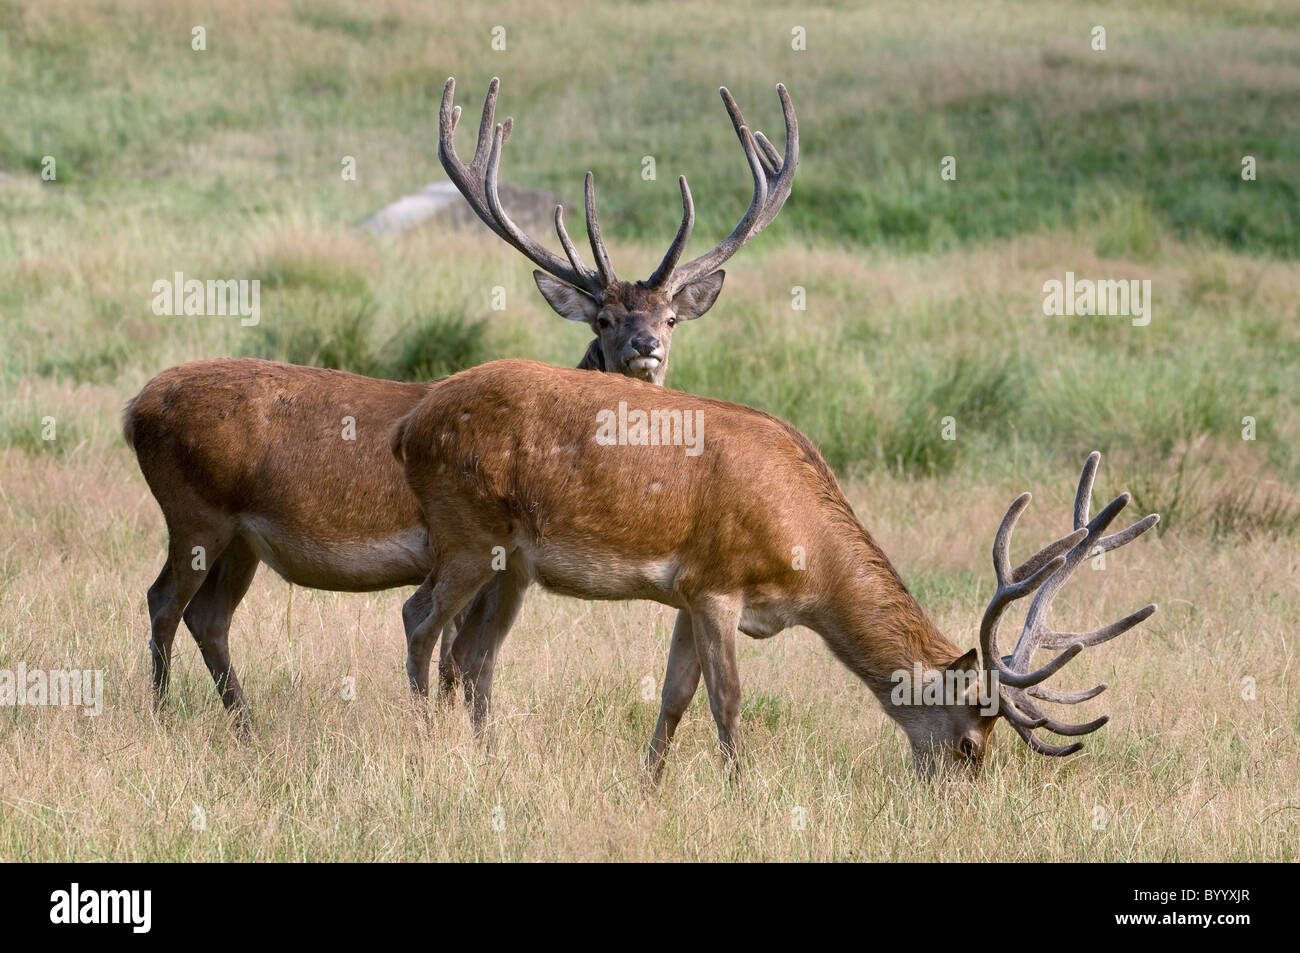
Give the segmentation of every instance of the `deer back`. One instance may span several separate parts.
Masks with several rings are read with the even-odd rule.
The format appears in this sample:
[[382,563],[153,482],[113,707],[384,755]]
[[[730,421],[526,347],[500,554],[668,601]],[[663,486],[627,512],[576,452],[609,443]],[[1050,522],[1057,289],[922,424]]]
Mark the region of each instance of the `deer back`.
[[[709,576],[712,587],[741,589],[766,584],[797,590],[811,582],[797,552],[832,552],[844,527],[865,535],[822,457],[798,431],[776,418],[751,408],[691,395],[615,375],[599,375],[511,359],[484,365],[445,379],[394,430],[391,449],[404,463],[409,484],[424,506],[435,539],[448,508],[471,513],[479,525],[509,526],[508,532],[534,545],[551,544],[580,548],[592,559],[673,560],[685,586],[694,575]],[[655,434],[635,432],[638,412],[658,425]]]
[[391,422],[416,405],[427,392],[428,384],[379,381],[344,372],[247,359],[197,361],[172,367],[158,374],[129,402],[124,413],[124,436],[136,453],[144,476],[170,523],[197,505],[222,513],[259,516],[320,539],[380,533],[418,523],[419,512],[386,445]]

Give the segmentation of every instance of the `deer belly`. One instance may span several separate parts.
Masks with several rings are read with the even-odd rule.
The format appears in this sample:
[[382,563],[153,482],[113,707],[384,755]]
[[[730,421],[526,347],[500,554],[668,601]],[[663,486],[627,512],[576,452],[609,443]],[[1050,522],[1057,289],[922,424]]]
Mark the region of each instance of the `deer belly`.
[[560,594],[591,600],[649,599],[680,608],[681,600],[675,589],[677,566],[673,560],[631,560],[621,557],[576,550],[568,550],[561,546],[546,545],[535,551],[521,549],[522,556],[529,561],[530,575],[544,587]]
[[345,591],[371,591],[421,583],[430,571],[427,531],[421,526],[377,536],[325,539],[295,533],[280,525],[260,517],[244,517],[241,521],[241,533],[259,559],[289,582],[311,588]]

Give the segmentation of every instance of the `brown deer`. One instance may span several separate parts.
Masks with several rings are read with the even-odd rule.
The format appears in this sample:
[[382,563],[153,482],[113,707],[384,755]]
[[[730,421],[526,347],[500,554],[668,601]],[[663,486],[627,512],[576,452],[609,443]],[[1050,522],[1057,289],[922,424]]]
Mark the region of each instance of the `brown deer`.
[[[244,731],[250,726],[248,704],[229,658],[229,624],[261,561],[292,583],[326,590],[367,591],[419,584],[428,573],[427,537],[417,506],[387,445],[392,425],[418,404],[430,385],[376,380],[342,372],[253,360],[214,360],[178,365],[159,374],[125,407],[124,434],[165,517],[169,538],[166,563],[148,593],[155,702],[160,704],[167,691],[174,635],[183,616],[225,703]],[[562,315],[588,320],[597,335],[580,366],[663,381],[674,324],[705,314],[721,290],[723,272],[716,269],[774,218],[789,193],[798,155],[797,123],[787,92],[778,86],[787,129],[784,160],[761,133],[751,133],[729,92],[720,90],[754,177],[754,200],[736,228],[717,248],[685,265],[676,266],[693,225],[694,208],[684,177],[681,181],[684,219],[662,263],[649,281],[630,284],[616,279],[600,234],[590,173],[586,190],[587,226],[597,271],[584,269],[563,226],[562,208],[556,207],[556,224],[567,262],[523,234],[506,215],[497,193],[497,169],[512,122],[493,124],[499,81],[491,80],[474,157],[468,167],[456,156],[452,136],[461,111],[452,107],[454,81],[447,80],[440,111],[440,160],[470,205],[491,229],[545,271],[536,273],[538,287]],[[419,592],[406,611],[409,621],[427,617]],[[479,617],[499,600],[490,588],[476,604]]]
[[480,124],[474,157],[467,167],[456,154],[452,137],[462,110],[453,106],[454,77],[445,84],[440,113],[439,155],[446,172],[482,221],[497,235],[541,268],[532,274],[539,289],[552,308],[565,319],[586,322],[596,334],[578,368],[612,371],[661,385],[666,374],[668,350],[675,324],[702,316],[716,301],[726,273],[717,269],[774,220],[789,195],[798,161],[799,141],[796,115],[784,85],[777,86],[785,124],[785,151],[783,157],[761,132],[751,132],[727,88],[719,90],[750,167],[754,191],[750,206],[730,235],[712,250],[684,264],[678,264],[694,225],[694,203],[685,176],[678,177],[684,211],[679,228],[664,258],[648,280],[630,283],[617,278],[602,239],[596,212],[593,174],[586,174],[584,200],[587,230],[596,269],[587,269],[565,227],[562,206],[555,207],[554,224],[565,258],[553,253],[522,232],[507,215],[498,197],[498,170],[501,154],[512,128],[512,119],[493,126],[499,80],[491,80]]
[[[452,648],[478,728],[488,713],[494,659],[530,582],[585,599],[652,599],[682,612],[669,652],[660,714],[646,761],[651,777],[659,777],[672,735],[703,674],[724,757],[735,764],[741,698],[735,651],[736,631],[762,639],[799,624],[819,632],[835,655],[861,678],[908,735],[919,771],[981,763],[996,719],[1005,718],[1036,752],[1066,756],[1081,745],[1052,745],[1032,733],[1039,727],[1064,735],[1086,734],[1106,723],[1070,724],[1046,715],[1038,702],[1077,703],[1103,690],[1063,694],[1040,684],[1086,647],[1118,636],[1151,615],[1154,604],[1094,633],[1058,633],[1043,620],[1055,593],[1085,557],[1126,544],[1156,523],[1154,514],[1112,535],[1101,535],[1130,498],[1123,493],[1089,521],[1089,501],[1100,454],[1087,458],[1074,505],[1074,530],[1012,569],[1008,554],[1011,532],[1030,495],[1015,500],[997,532],[993,553],[997,587],[981,625],[980,648],[963,652],[930,621],[845,499],[830,469],[808,440],[790,425],[759,411],[607,375],[595,376],[518,360],[493,362],[444,379],[394,430],[392,443],[432,534],[433,570],[418,590],[429,615],[408,631],[408,671],[418,692],[427,691],[431,647],[442,627],[496,575],[499,604],[461,632]],[[1035,593],[1015,654],[1000,658],[996,638],[998,619],[1010,601]],[[916,672],[926,684],[957,687],[935,697],[895,693],[900,680]],[[1036,648],[1064,649],[1036,671],[1029,663]],[[505,557],[505,570],[494,573],[492,555]]]

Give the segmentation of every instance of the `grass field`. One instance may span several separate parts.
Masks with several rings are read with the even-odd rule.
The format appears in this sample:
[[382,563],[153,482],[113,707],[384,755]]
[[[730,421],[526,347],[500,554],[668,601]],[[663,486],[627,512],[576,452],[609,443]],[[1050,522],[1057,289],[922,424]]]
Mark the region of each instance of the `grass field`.
[[[1300,591],[1300,3],[1013,3],[821,6],[623,3],[578,12],[541,0],[492,5],[396,3],[0,3],[0,667],[104,669],[105,711],[0,706],[0,859],[963,860],[1296,860],[1300,834],[1300,696],[1294,662]],[[477,745],[459,709],[420,723],[408,709],[399,591],[365,595],[303,591],[263,569],[233,623],[231,650],[259,724],[252,743],[234,740],[192,639],[179,634],[172,705],[160,720],[149,713],[146,592],[163,560],[165,528],[118,427],[121,405],[162,367],[193,358],[248,354],[416,379],[506,355],[574,365],[591,333],[550,313],[518,255],[482,230],[423,229],[382,242],[354,230],[375,209],[442,176],[435,154],[437,95],[451,74],[472,127],[490,76],[502,77],[501,114],[516,116],[502,175],[575,201],[586,169],[596,173],[604,233],[621,274],[650,274],[678,222],[677,173],[689,175],[699,211],[692,256],[727,233],[750,197],[745,166],[715,89],[728,84],[752,122],[781,143],[775,82],[787,83],[799,114],[803,155],[793,195],[776,223],[732,261],[719,305],[675,334],[669,386],[751,404],[791,420],[823,450],[860,515],[943,631],[968,648],[993,585],[988,550],[1004,507],[1025,488],[1036,496],[1018,537],[1024,548],[1064,532],[1078,468],[1092,448],[1104,453],[1096,500],[1131,489],[1137,511],[1162,513],[1160,531],[1111,556],[1104,572],[1082,569],[1056,602],[1060,627],[1093,628],[1154,600],[1162,610],[1138,630],[1071,663],[1065,686],[1112,685],[1082,713],[1113,720],[1066,762],[1033,756],[1004,726],[980,781],[929,786],[914,780],[904,736],[810,631],[742,645],[744,782],[728,786],[702,690],[677,737],[663,786],[647,793],[638,772],[655,716],[673,614],[652,603],[582,603],[533,591],[499,664],[491,747]],[[153,314],[151,285],[175,274],[262,281],[261,322]],[[1070,271],[1090,279],[1150,279],[1152,318],[1044,316],[1043,284]],[[507,50],[490,48],[495,25],[506,26]],[[940,178],[943,157],[956,157],[956,181]],[[793,27],[806,29],[807,51],[791,50]],[[506,288],[506,310],[491,310],[492,287]],[[343,156],[356,158],[356,181],[341,178]],[[1100,23],[1108,49],[1089,46]]]

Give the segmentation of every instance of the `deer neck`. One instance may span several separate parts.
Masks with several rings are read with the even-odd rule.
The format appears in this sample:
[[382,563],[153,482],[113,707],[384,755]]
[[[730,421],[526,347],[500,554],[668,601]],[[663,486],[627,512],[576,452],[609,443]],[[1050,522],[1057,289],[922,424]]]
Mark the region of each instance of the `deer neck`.
[[599,337],[592,340],[576,369],[585,370],[605,371],[606,367]]
[[935,626],[864,528],[858,538],[853,539],[840,555],[838,576],[829,587],[819,630],[837,656],[865,682],[878,697],[887,698],[899,672],[913,673],[918,662],[923,670],[941,669],[962,654]]

